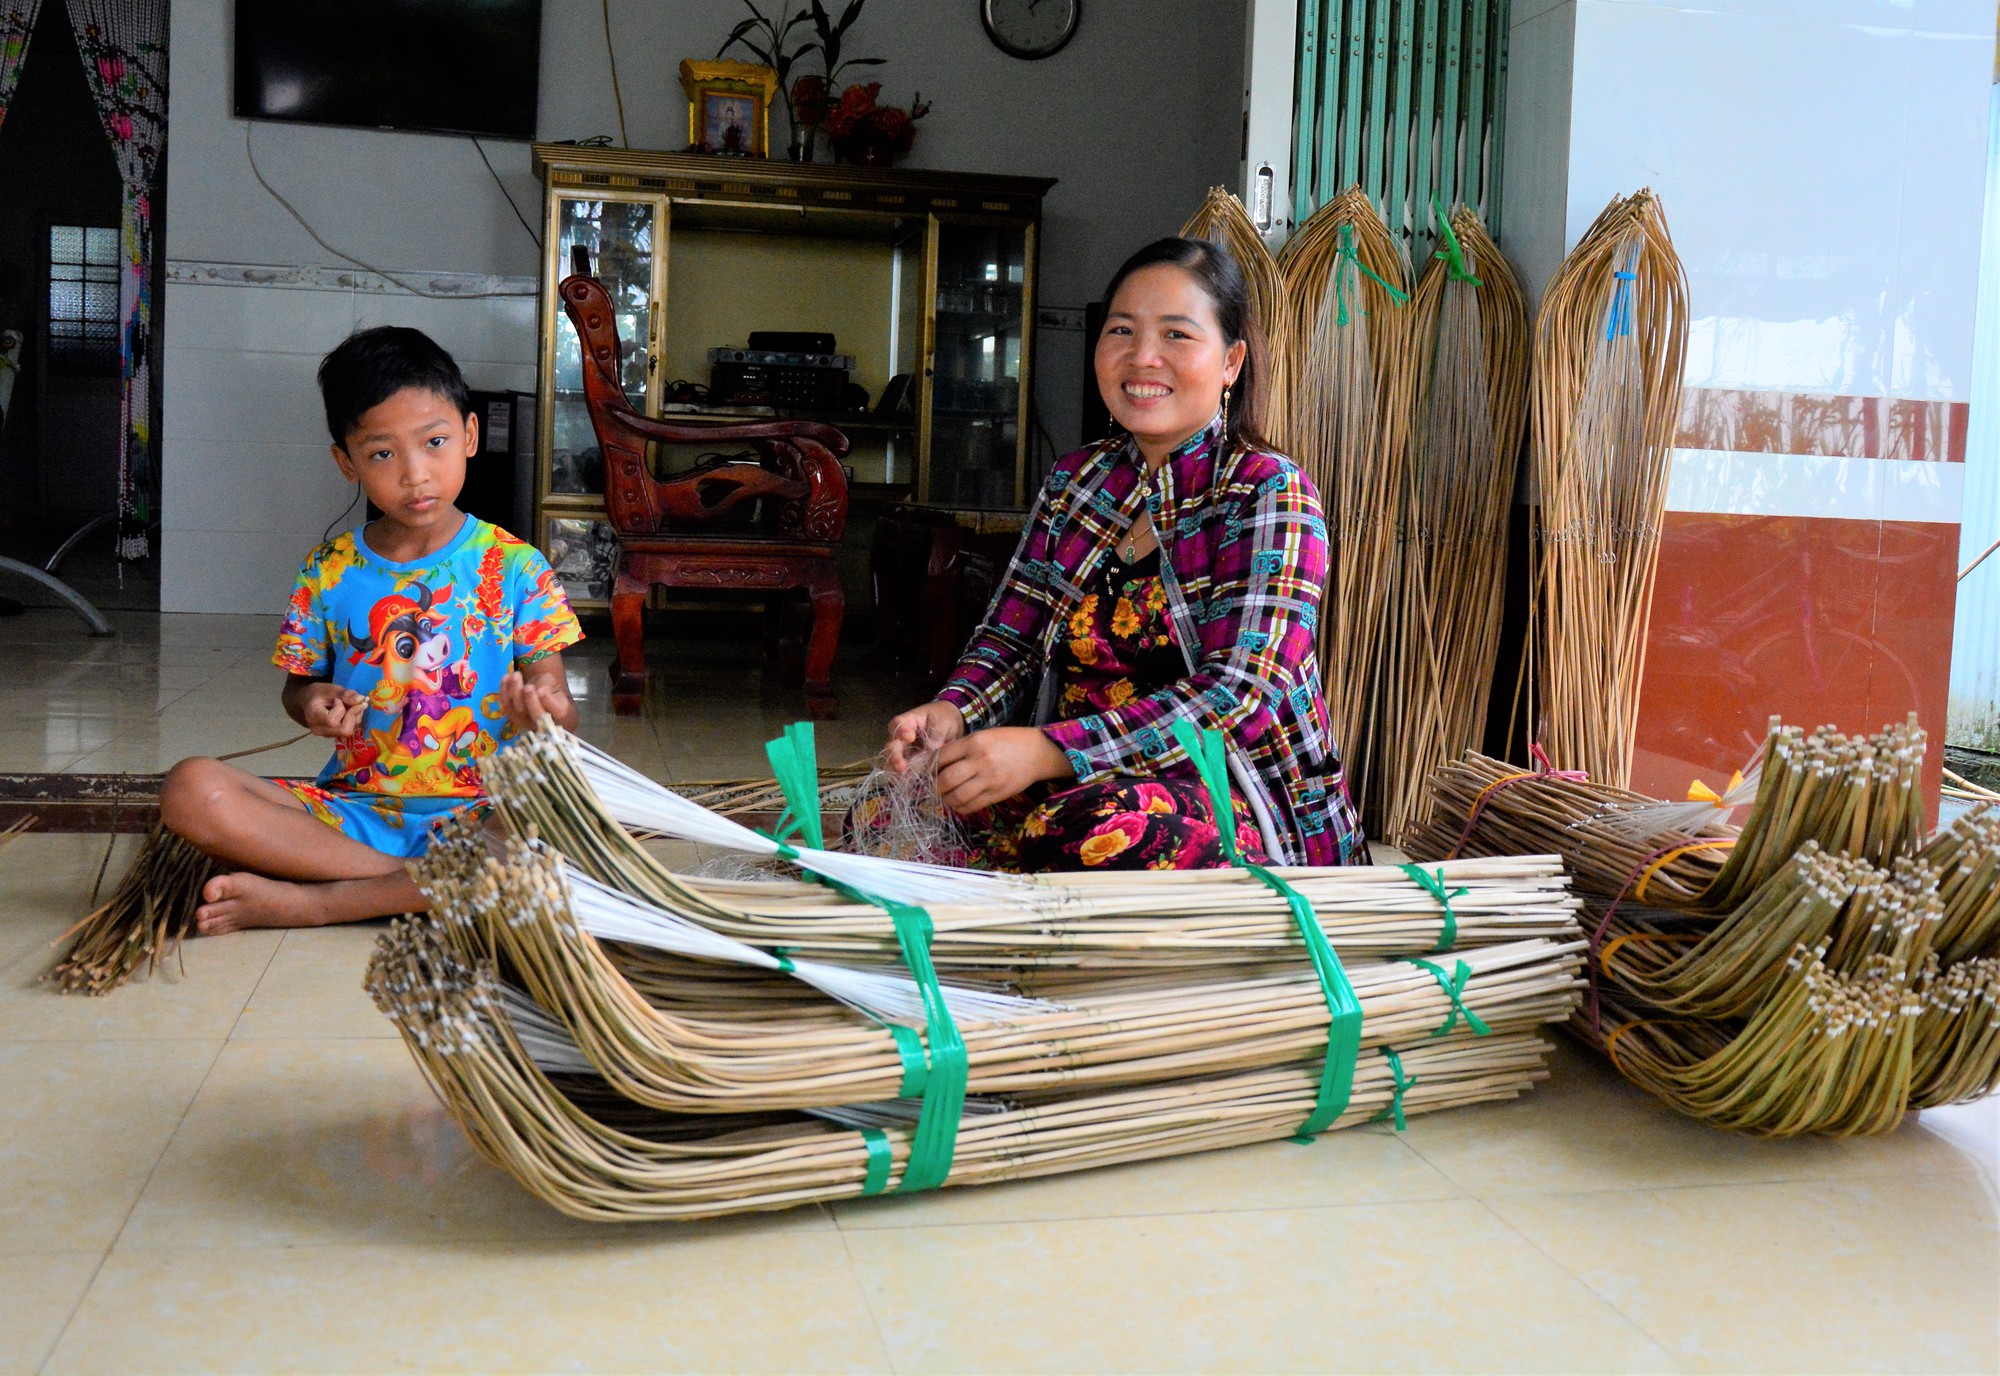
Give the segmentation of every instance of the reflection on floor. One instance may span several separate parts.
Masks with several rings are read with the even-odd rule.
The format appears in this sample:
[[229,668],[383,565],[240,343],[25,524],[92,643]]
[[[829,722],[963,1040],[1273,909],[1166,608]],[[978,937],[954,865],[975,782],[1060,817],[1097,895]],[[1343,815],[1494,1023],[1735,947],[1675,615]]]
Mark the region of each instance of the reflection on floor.
[[[1767,1143],[1729,1137],[1675,1118],[1576,1051],[1560,1051],[1552,1083],[1526,1101],[1338,1133],[1309,1148],[1283,1144],[1036,1182],[703,1225],[617,1230],[575,1224],[539,1206],[470,1152],[358,985],[372,929],[244,935],[189,945],[185,971],[99,1000],[61,999],[34,984],[54,938],[81,910],[104,845],[91,837],[26,837],[0,856],[0,1371],[773,1370],[2000,1370],[2000,1117],[1994,1104],[1922,1115],[1885,1139]],[[66,613],[39,611],[0,624],[0,770],[142,770],[290,736],[267,665],[273,619],[119,615],[115,641],[89,641]],[[799,710],[794,695],[761,679],[747,646],[656,644],[656,703],[642,720],[609,716],[601,640],[574,657],[588,736],[658,777],[679,781],[758,772],[763,740]],[[845,720],[822,727],[824,760],[863,755],[904,692],[844,664]],[[310,772],[323,752],[308,744],[259,758],[266,773]]]

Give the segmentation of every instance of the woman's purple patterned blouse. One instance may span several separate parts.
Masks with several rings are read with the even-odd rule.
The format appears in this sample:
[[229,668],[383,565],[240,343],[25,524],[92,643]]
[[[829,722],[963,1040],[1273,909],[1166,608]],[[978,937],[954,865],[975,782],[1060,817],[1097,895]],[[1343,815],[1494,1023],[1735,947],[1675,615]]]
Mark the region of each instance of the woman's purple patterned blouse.
[[[1222,454],[1219,417],[1150,475],[1128,436],[1067,455],[1050,475],[992,603],[938,699],[956,706],[970,730],[1032,718],[1067,753],[1080,782],[1149,774],[1185,758],[1171,738],[1171,722],[1184,718],[1227,733],[1234,775],[1259,813],[1267,848],[1279,864],[1367,863],[1367,852],[1330,731],[1316,654],[1319,609],[1329,570],[1328,536],[1317,492],[1297,466],[1278,454],[1241,448]],[[1054,721],[1048,705],[1052,648],[1102,563],[1144,506],[1153,516],[1177,639],[1190,650],[1191,672],[1158,691],[1074,720]]]

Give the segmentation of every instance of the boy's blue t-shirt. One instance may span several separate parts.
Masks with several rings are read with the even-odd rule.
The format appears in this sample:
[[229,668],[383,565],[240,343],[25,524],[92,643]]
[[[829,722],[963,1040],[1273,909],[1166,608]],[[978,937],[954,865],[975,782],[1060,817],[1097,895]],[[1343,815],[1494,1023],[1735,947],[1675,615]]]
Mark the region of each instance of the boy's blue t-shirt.
[[364,721],[356,735],[339,740],[317,783],[328,792],[362,792],[406,798],[479,798],[484,792],[477,762],[514,733],[499,707],[498,687],[508,672],[579,642],[583,635],[561,587],[539,551],[496,526],[468,515],[450,543],[414,562],[392,562],[371,551],[357,529],[315,548],[304,563],[281,630],[272,662],[289,672],[333,681],[368,698]]

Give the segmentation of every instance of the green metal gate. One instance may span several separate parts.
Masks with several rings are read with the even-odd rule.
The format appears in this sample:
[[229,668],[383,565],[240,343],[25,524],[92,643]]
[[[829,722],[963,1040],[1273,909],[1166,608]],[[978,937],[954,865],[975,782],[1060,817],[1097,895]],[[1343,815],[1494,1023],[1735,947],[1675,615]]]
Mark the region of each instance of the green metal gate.
[[1432,195],[1448,209],[1458,201],[1473,206],[1497,234],[1510,0],[1299,0],[1299,32],[1292,181],[1296,223],[1301,223],[1322,203],[1358,182],[1405,241],[1433,234]]

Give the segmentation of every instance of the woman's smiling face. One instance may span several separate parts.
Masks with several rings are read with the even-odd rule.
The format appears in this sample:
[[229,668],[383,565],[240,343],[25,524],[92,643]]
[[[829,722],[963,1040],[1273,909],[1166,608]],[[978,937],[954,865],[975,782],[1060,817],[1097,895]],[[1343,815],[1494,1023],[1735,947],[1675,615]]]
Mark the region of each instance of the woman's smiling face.
[[1135,436],[1145,457],[1156,462],[1208,423],[1219,405],[1223,388],[1233,383],[1242,366],[1247,345],[1227,342],[1206,289],[1191,272],[1170,264],[1157,264],[1134,271],[1120,284],[1108,307],[1104,327],[1097,343],[1094,362],[1099,391],[1112,417]]

